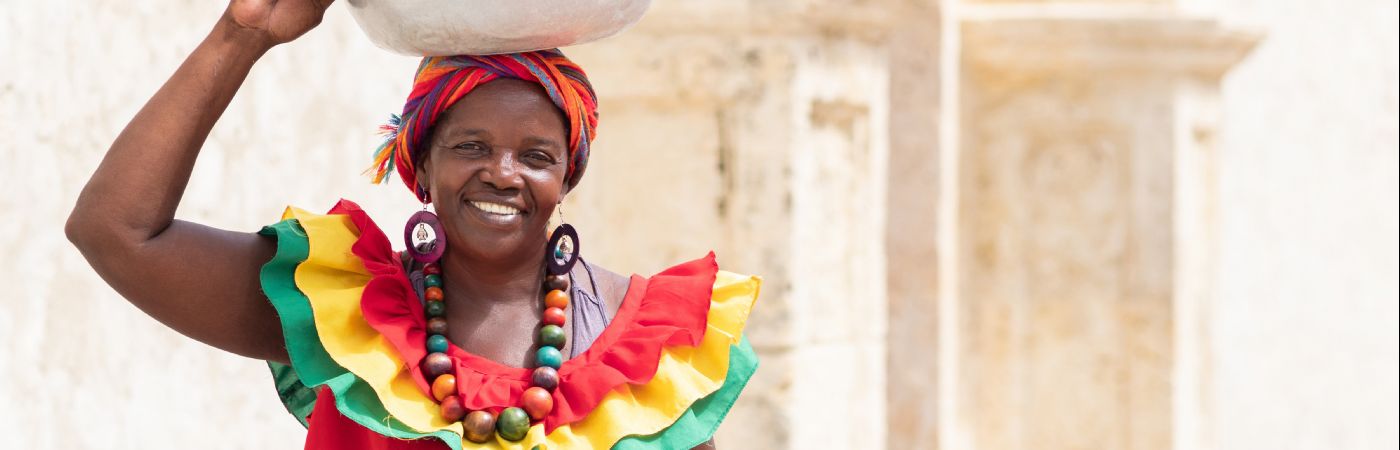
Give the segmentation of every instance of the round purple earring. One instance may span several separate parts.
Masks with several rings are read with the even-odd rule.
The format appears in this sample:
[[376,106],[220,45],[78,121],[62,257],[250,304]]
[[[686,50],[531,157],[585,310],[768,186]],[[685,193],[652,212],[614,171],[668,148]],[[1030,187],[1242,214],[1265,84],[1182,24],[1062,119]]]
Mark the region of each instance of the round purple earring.
[[437,261],[444,253],[447,245],[443,228],[438,218],[433,212],[428,210],[428,202],[424,201],[422,210],[412,215],[407,222],[404,233],[404,237],[408,253],[417,261],[422,264],[426,264]]
[[558,207],[560,218],[560,224],[553,232],[546,247],[546,264],[547,272],[551,275],[564,275],[569,273],[574,265],[578,261],[580,252],[579,237],[573,226],[563,222],[562,204]]

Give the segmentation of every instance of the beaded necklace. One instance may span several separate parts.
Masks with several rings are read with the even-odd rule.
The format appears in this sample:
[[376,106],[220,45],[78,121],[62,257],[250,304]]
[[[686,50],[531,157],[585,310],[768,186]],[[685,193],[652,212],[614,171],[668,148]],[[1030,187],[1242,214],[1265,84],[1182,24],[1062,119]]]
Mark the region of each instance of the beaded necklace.
[[439,403],[441,416],[449,422],[463,421],[464,435],[471,442],[482,443],[489,441],[493,434],[509,441],[518,441],[524,438],[533,422],[541,420],[554,408],[552,392],[558,385],[559,376],[557,371],[564,361],[561,351],[566,341],[563,326],[566,318],[564,310],[571,299],[567,293],[570,283],[568,275],[546,275],[544,285],[545,294],[541,326],[538,333],[540,345],[535,354],[536,367],[531,375],[532,386],[523,393],[520,406],[506,408],[497,416],[486,410],[467,411],[456,393],[455,361],[447,353],[450,343],[446,337],[448,326],[445,317],[446,308],[442,288],[441,268],[434,262],[424,266],[424,301],[428,335],[425,343],[428,353],[422,364],[424,373],[431,382],[432,397]]
[[560,382],[558,371],[564,360],[561,350],[567,341],[562,326],[566,323],[564,309],[569,305],[570,270],[578,260],[578,233],[568,223],[557,226],[548,241],[545,260],[544,299],[545,306],[538,335],[540,344],[535,353],[535,368],[531,376],[532,386],[524,391],[519,406],[506,407],[497,416],[486,410],[467,411],[457,392],[454,370],[456,363],[447,353],[451,345],[448,339],[448,323],[445,318],[446,306],[444,299],[442,271],[439,262],[446,249],[443,229],[436,215],[427,210],[425,202],[424,210],[411,216],[404,233],[409,254],[423,265],[424,285],[422,300],[425,312],[427,336],[425,346],[428,353],[420,364],[426,380],[430,380],[430,395],[439,405],[440,415],[449,422],[463,421],[464,438],[477,443],[487,443],[494,434],[508,441],[518,441],[524,438],[533,422],[538,422],[551,412],[554,406],[552,392]]

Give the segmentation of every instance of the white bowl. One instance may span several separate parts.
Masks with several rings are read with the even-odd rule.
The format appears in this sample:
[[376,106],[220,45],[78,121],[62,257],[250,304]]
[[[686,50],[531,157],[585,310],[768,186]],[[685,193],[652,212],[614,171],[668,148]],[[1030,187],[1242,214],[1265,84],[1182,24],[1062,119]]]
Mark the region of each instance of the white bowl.
[[634,24],[646,10],[652,0],[348,0],[349,6],[356,21],[376,45],[395,52],[413,56],[436,56],[462,54],[491,54],[530,51],[579,44],[610,36]]

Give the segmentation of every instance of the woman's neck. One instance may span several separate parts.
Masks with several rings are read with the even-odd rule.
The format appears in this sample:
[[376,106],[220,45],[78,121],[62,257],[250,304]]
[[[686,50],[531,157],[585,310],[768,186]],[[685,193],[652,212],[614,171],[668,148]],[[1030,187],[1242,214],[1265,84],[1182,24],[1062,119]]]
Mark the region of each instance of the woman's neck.
[[[443,259],[444,291],[449,301],[459,304],[466,303],[489,303],[493,304],[536,303],[540,301],[544,273],[542,257],[530,258],[516,258],[512,260],[489,262],[480,259],[474,260],[465,255],[448,252]],[[542,252],[528,252],[542,255]]]

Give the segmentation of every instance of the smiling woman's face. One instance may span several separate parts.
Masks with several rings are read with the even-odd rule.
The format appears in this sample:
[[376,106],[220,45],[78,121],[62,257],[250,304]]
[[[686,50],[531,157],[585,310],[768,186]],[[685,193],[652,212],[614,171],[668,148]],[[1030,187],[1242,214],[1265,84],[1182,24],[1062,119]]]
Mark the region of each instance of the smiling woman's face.
[[419,180],[431,196],[436,212],[445,227],[450,253],[464,252],[469,259],[498,262],[505,262],[524,257],[542,257],[549,217],[566,192],[564,181],[567,169],[567,136],[564,116],[538,84],[514,79],[497,79],[479,86],[448,109],[438,120],[428,140],[429,145],[420,164]]

